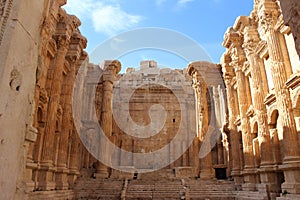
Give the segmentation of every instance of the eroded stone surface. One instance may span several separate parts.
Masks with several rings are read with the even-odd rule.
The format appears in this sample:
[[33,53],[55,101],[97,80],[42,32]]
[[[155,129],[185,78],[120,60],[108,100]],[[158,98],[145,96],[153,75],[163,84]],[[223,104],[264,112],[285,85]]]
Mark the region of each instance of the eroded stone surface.
[[[118,199],[135,198],[141,190],[149,191],[149,198],[193,198],[203,193],[209,198],[219,198],[212,187],[215,183],[218,192],[228,190],[228,199],[275,198],[281,194],[280,199],[298,199],[300,191],[300,168],[299,129],[300,125],[299,96],[300,92],[299,29],[299,1],[255,0],[253,10],[249,16],[238,17],[234,25],[227,30],[223,44],[226,49],[219,65],[203,62],[193,62],[184,70],[158,69],[155,61],[142,61],[140,71],[128,68],[125,74],[119,74],[122,64],[118,61],[107,61],[100,66],[89,63],[87,54],[84,50],[87,42],[78,29],[81,23],[75,16],[69,15],[60,7],[66,3],[66,0],[34,1],[23,1],[1,0],[0,5],[0,54],[1,62],[0,75],[1,79],[0,90],[3,94],[0,98],[0,177],[1,199],[40,199],[44,198],[65,199],[106,195]],[[134,159],[133,153],[148,153],[157,151],[170,143],[178,131],[181,120],[185,122],[182,127],[184,133],[177,143],[171,145],[164,157],[138,161]],[[127,133],[134,133],[135,124],[155,130],[158,134],[141,139]],[[122,110],[127,108],[133,122],[125,129],[119,126],[113,113],[115,107],[120,108],[115,114],[123,120]],[[111,151],[104,141],[97,133],[97,124],[101,125],[104,133],[115,146],[132,153],[123,155],[121,151]],[[166,160],[170,162],[165,168],[151,173],[139,174],[138,170],[149,169]],[[209,180],[217,177],[227,177],[234,180],[228,187]],[[120,93],[121,88],[119,83],[130,85],[134,91],[130,97],[127,93],[128,87],[123,88],[124,94]],[[160,104],[166,109],[166,116],[162,115],[156,104]],[[110,166],[104,165],[94,157],[102,156]],[[197,177],[201,180],[179,181],[183,177]],[[129,99],[128,108],[122,107],[125,98]],[[172,163],[171,158],[176,154],[182,155]],[[109,167],[124,169],[129,173],[113,170]],[[184,107],[180,108],[180,99],[187,101]],[[85,134],[85,140],[80,140],[78,133]],[[94,193],[85,188],[85,183],[89,184]],[[183,148],[189,140],[192,144],[187,149]],[[181,76],[186,80],[183,85],[177,75]],[[94,149],[96,153],[92,155],[87,149]],[[139,179],[131,184],[127,179],[135,179]],[[79,84],[72,90],[76,79]],[[74,98],[78,106],[72,107]],[[160,128],[160,120],[166,120]],[[150,134],[146,128],[141,132]],[[114,97],[114,91],[121,95]],[[79,120],[75,121],[74,115],[78,116]],[[99,151],[100,147],[104,149],[104,153]],[[182,95],[176,96],[174,91]],[[160,80],[164,85],[157,84]],[[152,183],[158,180],[163,182]]]

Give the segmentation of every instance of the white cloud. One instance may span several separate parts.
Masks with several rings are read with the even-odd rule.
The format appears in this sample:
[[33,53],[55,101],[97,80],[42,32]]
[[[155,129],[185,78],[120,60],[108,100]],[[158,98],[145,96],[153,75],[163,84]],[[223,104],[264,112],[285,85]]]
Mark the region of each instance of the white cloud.
[[193,1],[195,0],[179,0],[178,3],[178,5],[185,5],[185,4]]
[[120,31],[128,29],[138,24],[142,20],[142,16],[134,15],[128,13],[122,9],[116,0],[105,1],[103,0],[68,0],[68,4],[64,7],[68,12],[77,16],[82,20],[91,20],[93,24],[93,27],[96,32],[100,32],[108,35],[112,35]]
[[156,6],[160,7],[161,6],[168,0],[156,0]]
[[142,17],[135,15],[131,15],[127,13],[120,8],[121,7],[117,5],[115,6],[104,6],[94,11],[92,18],[94,27],[96,32],[103,32],[109,35],[111,35],[119,31],[128,29],[134,26],[140,22],[142,18]]

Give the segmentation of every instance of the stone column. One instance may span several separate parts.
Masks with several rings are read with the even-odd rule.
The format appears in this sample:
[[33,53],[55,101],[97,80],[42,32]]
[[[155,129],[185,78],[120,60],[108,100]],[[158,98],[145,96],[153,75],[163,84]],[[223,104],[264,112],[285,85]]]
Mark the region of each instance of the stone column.
[[255,52],[259,42],[260,41],[256,26],[254,25],[250,25],[245,28],[244,47],[246,54],[248,60],[250,65],[252,81],[252,90],[254,98],[253,104],[258,121],[258,139],[260,150],[259,149],[261,160],[260,166],[260,170],[261,185],[259,189],[266,191],[275,192],[279,192],[279,188],[276,183],[276,174],[273,168],[274,160],[272,153],[270,135],[269,129],[267,121],[267,112],[266,108],[264,104],[264,99],[266,95],[264,91],[263,84],[261,84],[262,79],[261,68],[265,66],[263,66],[263,62]]
[[62,129],[60,138],[59,143],[59,148],[57,165],[56,180],[56,188],[59,189],[67,189],[68,187],[67,177],[68,171],[67,165],[68,157],[68,143],[69,138],[72,128],[72,96],[73,86],[75,79],[75,69],[74,64],[76,63],[71,61],[70,68],[70,70],[66,76],[66,77],[64,81],[64,102],[62,102],[63,106],[62,125]]
[[221,112],[220,102],[219,91],[219,87],[217,86],[213,86],[213,96],[215,112],[216,122],[216,128],[218,132],[217,152],[218,156],[218,164],[224,164],[224,155],[222,142],[221,123],[221,117],[220,110]]
[[261,3],[260,9],[258,13],[260,19],[259,24],[262,33],[266,36],[270,60],[271,60],[271,71],[274,84],[275,93],[277,106],[279,113],[279,117],[282,123],[283,129],[283,151],[284,157],[283,164],[280,168],[284,171],[285,181],[282,185],[282,191],[286,191],[290,193],[300,193],[300,152],[297,132],[292,109],[292,105],[289,90],[285,85],[287,78],[284,61],[283,53],[282,52],[279,38],[280,34],[275,28],[276,23],[279,15],[280,15],[278,6],[276,2],[270,0],[266,0]]
[[78,145],[80,141],[78,133],[77,133],[75,128],[73,124],[72,126],[72,129],[70,130],[71,134],[71,140],[70,138],[71,147],[69,161],[69,166],[68,181],[69,187],[72,188],[74,187],[75,179],[76,181],[78,174],[79,176],[78,163],[78,159],[79,147]]
[[[226,72],[224,76],[225,83],[226,87],[226,91],[228,102],[228,127],[230,134],[230,141],[232,156],[231,161],[232,159],[232,168],[231,175],[234,179],[236,185],[240,185],[243,183],[243,179],[241,176],[241,162],[240,157],[238,152],[240,151],[239,142],[239,137],[238,133],[237,128],[234,122],[235,122],[237,114],[235,99],[234,94],[234,89],[231,83],[232,83],[232,73],[234,72],[230,73]],[[227,68],[228,65],[225,64],[224,68]]]
[[61,86],[61,82],[63,75],[63,70],[65,61],[65,57],[68,50],[68,46],[69,40],[67,35],[60,35],[58,38],[58,48],[57,55],[55,59],[50,67],[53,67],[53,74],[48,76],[52,76],[51,87],[49,97],[50,97],[48,107],[47,123],[45,128],[44,141],[40,164],[41,164],[40,172],[39,177],[39,189],[50,190],[55,188],[55,184],[53,181],[53,174],[54,170],[53,165],[54,151],[53,146],[56,126],[57,112],[59,106],[60,100]]
[[[121,70],[121,63],[118,61],[105,61],[104,67],[104,71],[102,76],[103,78],[103,89],[101,113],[101,118],[100,125],[104,134],[109,138],[111,136],[112,132],[112,100],[113,84],[115,75]],[[113,153],[108,150],[108,145],[101,136],[100,139],[100,158],[102,158],[106,163],[110,163],[110,153]],[[103,164],[99,161],[95,175],[96,178],[105,178],[109,176],[108,171],[108,167]]]
[[244,164],[245,164],[243,172],[245,182],[242,186],[244,190],[256,190],[256,180],[254,158],[252,143],[252,135],[250,129],[250,124],[249,119],[246,113],[249,107],[248,97],[247,97],[245,85],[246,80],[245,79],[245,75],[242,69],[243,65],[246,60],[242,46],[242,37],[239,33],[235,32],[229,32],[229,37],[232,41],[231,47],[231,54],[232,60],[231,64],[234,68],[236,76],[237,86],[238,101],[240,110],[239,111],[241,122],[242,136],[243,142]]
[[[209,115],[207,97],[208,99],[207,93],[208,91],[207,86],[205,82],[201,76],[200,71],[199,73],[196,68],[192,73],[190,73],[193,77],[193,86],[195,91],[196,99],[196,115],[198,116],[197,121],[198,136],[200,141],[200,146],[202,146],[203,148],[204,142],[203,144],[204,140],[205,137],[210,137],[209,133]],[[212,165],[212,159],[210,142],[210,138],[208,138],[209,142],[206,143],[205,151],[206,151],[207,155],[203,155],[204,157],[200,159],[200,178],[203,179],[211,179],[215,177]],[[200,152],[200,154],[202,153],[204,152]]]

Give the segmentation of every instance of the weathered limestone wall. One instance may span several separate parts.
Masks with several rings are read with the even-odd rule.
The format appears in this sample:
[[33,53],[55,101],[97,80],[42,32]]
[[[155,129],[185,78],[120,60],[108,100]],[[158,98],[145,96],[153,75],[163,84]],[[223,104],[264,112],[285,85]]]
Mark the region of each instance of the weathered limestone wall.
[[[114,88],[116,96],[113,98],[117,99],[113,105],[119,110],[113,117],[123,117],[122,113],[129,112],[132,119],[132,126],[130,122],[126,131],[119,128],[117,123],[114,123],[113,132],[116,139],[115,143],[119,147],[133,153],[148,153],[156,151],[164,147],[168,146],[168,155],[166,159],[170,160],[170,164],[167,168],[184,167],[191,167],[198,168],[198,158],[195,162],[194,151],[194,144],[186,151],[189,140],[193,141],[193,139],[196,135],[194,115],[195,117],[195,103],[193,90],[190,86],[191,82],[190,78],[184,74],[183,70],[159,69],[153,61],[142,61],[140,71],[132,71],[128,70],[129,72],[120,76],[119,83]],[[120,163],[115,163],[121,166],[130,166],[142,169],[151,169],[161,160],[153,158],[143,162],[135,160],[133,156],[127,159],[121,158]],[[146,127],[150,125],[149,129],[154,130],[158,134],[148,133],[146,138],[144,134],[148,131],[141,131],[141,138],[133,137],[132,134],[136,133],[135,126]],[[155,107],[152,113],[149,112],[151,107],[156,105],[163,106],[166,112],[166,122],[159,127],[159,122],[163,122],[164,116]],[[179,132],[183,132],[183,136],[174,143],[170,144],[173,139]],[[182,156],[178,159],[173,160],[178,153]],[[121,105],[127,104],[126,100],[130,100],[127,108]],[[131,97],[129,91],[134,91]],[[184,106],[180,101],[181,99],[184,103]],[[159,85],[164,84],[165,86]]]
[[42,0],[24,1],[0,0],[0,57],[1,61],[0,74],[0,90],[2,94],[0,98],[0,161],[1,165],[0,170],[0,199],[7,199],[22,198],[16,196],[16,191],[23,191],[23,185],[21,184],[22,174],[25,167],[26,155],[28,144],[36,139],[36,131],[32,126],[33,122],[34,100],[34,93],[36,77],[36,69],[38,65],[38,53],[40,34],[40,28],[44,14],[43,12],[47,6],[47,1]]

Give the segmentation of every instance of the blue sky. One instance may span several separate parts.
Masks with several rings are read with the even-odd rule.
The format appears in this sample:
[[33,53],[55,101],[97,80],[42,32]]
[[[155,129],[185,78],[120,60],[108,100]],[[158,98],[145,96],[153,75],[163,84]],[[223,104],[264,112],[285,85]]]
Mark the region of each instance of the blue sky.
[[[74,0],[68,0],[67,5],[63,7],[71,14],[75,14],[82,22],[80,29],[82,33],[88,40],[87,53],[92,54],[96,47],[113,37],[121,33],[139,28],[155,27],[173,30],[197,42],[206,51],[212,62],[218,63],[222,54],[225,50],[222,46],[223,38],[226,29],[234,24],[236,18],[241,15],[249,15],[253,7],[253,0],[154,0]],[[157,49],[142,49],[128,53],[118,58],[122,62],[123,70],[128,67],[138,67],[140,61],[147,59],[155,60],[161,65],[175,68],[183,68],[187,66],[188,61],[175,54]]]

